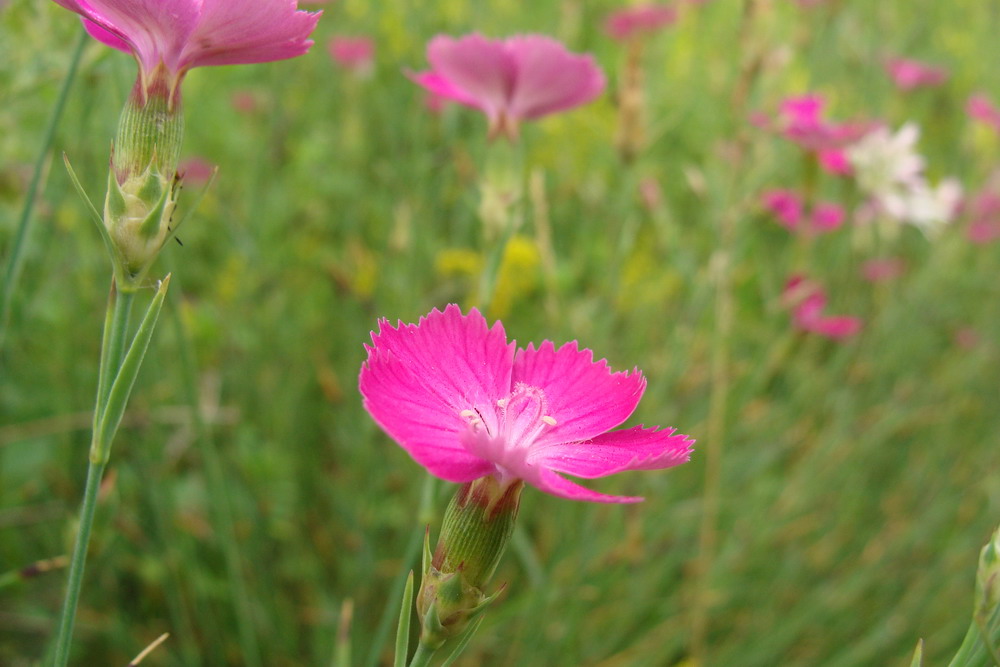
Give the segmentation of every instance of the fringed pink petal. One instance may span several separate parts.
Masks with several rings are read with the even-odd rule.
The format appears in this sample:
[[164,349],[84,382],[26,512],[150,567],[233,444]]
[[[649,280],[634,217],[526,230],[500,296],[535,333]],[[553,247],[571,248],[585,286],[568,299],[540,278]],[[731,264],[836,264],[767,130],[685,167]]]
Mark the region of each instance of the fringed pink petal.
[[493,471],[492,464],[468,452],[460,440],[460,434],[468,429],[468,414],[482,413],[484,421],[496,428],[495,402],[509,391],[514,345],[508,344],[501,323],[488,328],[485,318],[475,310],[464,316],[456,305],[450,305],[443,312],[435,310],[415,324],[392,326],[382,320],[379,333],[375,333],[359,378],[359,388],[364,398],[364,406],[379,425],[431,473],[450,481],[468,481]]
[[676,434],[674,429],[643,428],[641,425],[633,428],[606,433],[594,438],[588,442],[544,445],[533,449],[530,460],[533,464],[582,478],[597,478],[628,470],[652,470],[674,467],[689,460],[694,440],[684,434]]
[[531,344],[525,349],[519,350],[514,362],[512,381],[524,383],[542,390],[547,400],[547,415],[556,422],[536,440],[540,444],[578,442],[588,440],[619,425],[629,417],[637,405],[645,388],[645,380],[636,368],[632,373],[612,371],[605,360],[595,362],[589,349],[579,350],[575,341],[565,344],[557,350],[550,341],[544,341],[537,349]]
[[508,38],[506,48],[516,65],[516,77],[509,103],[509,114],[516,119],[534,119],[548,114],[573,108],[588,103],[600,95],[606,85],[604,75],[591,56],[570,53],[561,43],[551,38],[539,35],[525,35]]
[[297,10],[297,0],[203,0],[200,21],[184,48],[181,65],[185,67],[259,63],[290,58],[305,54],[313,43],[309,37],[322,13]]
[[556,473],[541,467],[534,479],[527,479],[528,482],[543,491],[555,496],[571,500],[610,503],[635,503],[643,501],[643,497],[616,496],[599,493],[581,486],[562,477]]
[[449,82],[455,90],[462,91],[465,100],[456,97],[452,98],[483,110],[491,119],[498,118],[507,107],[515,82],[515,65],[502,41],[488,39],[478,34],[472,34],[457,39],[448,36],[440,35],[432,39],[427,48],[427,57],[433,72]]
[[473,108],[484,110],[478,99],[470,95],[463,90],[455,86],[452,82],[436,72],[427,71],[410,75],[411,79],[433,95],[460,103]]

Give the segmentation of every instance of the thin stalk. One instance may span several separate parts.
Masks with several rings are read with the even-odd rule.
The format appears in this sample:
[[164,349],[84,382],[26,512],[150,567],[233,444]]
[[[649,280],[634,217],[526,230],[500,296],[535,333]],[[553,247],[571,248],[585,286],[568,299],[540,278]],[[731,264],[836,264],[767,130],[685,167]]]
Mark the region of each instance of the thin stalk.
[[47,158],[71,87],[75,77],[88,36],[85,30],[81,28],[70,60],[70,64],[44,132],[41,147],[35,163],[23,206],[18,221],[0,292],[0,348],[2,348],[8,327],[13,294],[22,269],[23,249]]
[[90,461],[77,534],[71,560],[66,593],[56,644],[54,667],[65,667],[68,663],[71,641],[86,559],[100,485],[106,463]]
[[248,667],[261,667],[261,655],[251,613],[251,600],[246,584],[236,533],[229,477],[225,473],[220,452],[206,424],[200,408],[201,399],[197,381],[197,368],[189,339],[180,316],[180,291],[172,293],[175,336],[179,346],[183,384],[197,439],[200,445],[209,487],[216,495],[211,505],[223,552],[228,581],[234,597],[233,605],[243,660]]
[[417,648],[417,650],[410,662],[409,667],[425,667],[430,664],[431,659],[437,650],[429,648],[424,644],[420,643]]
[[94,415],[93,434],[98,435],[113,383],[118,373],[125,355],[125,344],[134,298],[134,292],[119,292],[114,279],[112,279],[102,345],[97,394]]
[[[696,571],[696,588],[692,613],[691,654],[694,664],[708,664],[707,652],[712,596],[712,574],[717,550],[724,441],[727,436],[727,420],[732,379],[730,373],[730,351],[734,304],[731,266],[736,248],[736,224],[742,212],[737,195],[741,166],[749,149],[749,140],[744,130],[737,136],[733,158],[729,167],[730,177],[726,199],[733,202],[721,217],[716,251],[709,266],[715,282],[714,325],[711,352],[711,385],[706,443],[703,450],[706,463]],[[739,30],[740,53],[748,54],[743,60],[733,91],[730,105],[737,127],[741,127],[752,87],[760,73],[762,56],[752,43],[752,28],[760,9],[760,0],[746,0]]]

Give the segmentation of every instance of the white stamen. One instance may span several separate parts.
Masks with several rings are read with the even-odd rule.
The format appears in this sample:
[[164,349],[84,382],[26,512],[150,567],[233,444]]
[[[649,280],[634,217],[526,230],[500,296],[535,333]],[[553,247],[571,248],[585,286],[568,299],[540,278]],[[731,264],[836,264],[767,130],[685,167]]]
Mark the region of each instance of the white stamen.
[[546,424],[553,427],[557,425],[557,421],[553,417],[549,416],[543,416],[539,419]]
[[506,398],[502,398],[497,400],[497,404],[501,409],[505,409],[506,408],[508,403],[508,399]]

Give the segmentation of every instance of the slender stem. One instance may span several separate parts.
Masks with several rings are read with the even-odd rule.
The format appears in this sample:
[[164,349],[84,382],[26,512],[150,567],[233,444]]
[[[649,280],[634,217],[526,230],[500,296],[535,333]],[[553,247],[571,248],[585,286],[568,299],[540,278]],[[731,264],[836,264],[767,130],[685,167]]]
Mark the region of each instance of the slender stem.
[[90,537],[97,501],[97,497],[105,465],[104,463],[91,461],[89,466],[78,531],[71,559],[67,588],[57,639],[54,663],[54,667],[65,667],[68,663],[71,641]]
[[71,559],[66,594],[56,642],[55,667],[64,667],[68,661],[73,630],[100,483],[108,457],[100,455],[105,448],[101,443],[101,425],[114,379],[123,363],[129,318],[134,299],[133,294],[118,292],[113,278],[108,300],[98,377],[98,389],[94,412],[94,426],[87,478],[76,540]]
[[45,165],[70,89],[75,78],[84,47],[88,38],[86,31],[81,28],[66,75],[47,124],[20,215],[4,273],[4,277],[0,291],[0,349],[2,347],[8,327],[12,298],[22,268],[23,248]]
[[431,659],[437,650],[429,648],[423,643],[419,643],[416,651],[410,662],[409,667],[424,667],[430,664]]

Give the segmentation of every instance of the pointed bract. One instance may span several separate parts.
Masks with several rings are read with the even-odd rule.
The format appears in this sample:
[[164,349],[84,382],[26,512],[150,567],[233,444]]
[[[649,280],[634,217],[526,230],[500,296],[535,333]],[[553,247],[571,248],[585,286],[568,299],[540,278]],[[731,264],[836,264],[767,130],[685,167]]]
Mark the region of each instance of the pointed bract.
[[379,425],[432,474],[452,482],[467,482],[490,474],[505,485],[521,480],[553,495],[571,499],[607,502],[637,502],[640,498],[609,496],[593,492],[559,476],[558,471],[585,478],[603,477],[624,470],[669,468],[687,461],[694,441],[669,429],[639,428],[607,432],[625,421],[635,409],[646,385],[640,372],[613,372],[605,360],[594,362],[592,352],[571,341],[557,349],[550,341],[515,351],[499,322],[488,328],[485,318],[475,309],[464,315],[452,304],[443,311],[434,310],[414,325],[381,323],[379,334],[374,334],[358,381],[365,407]]

